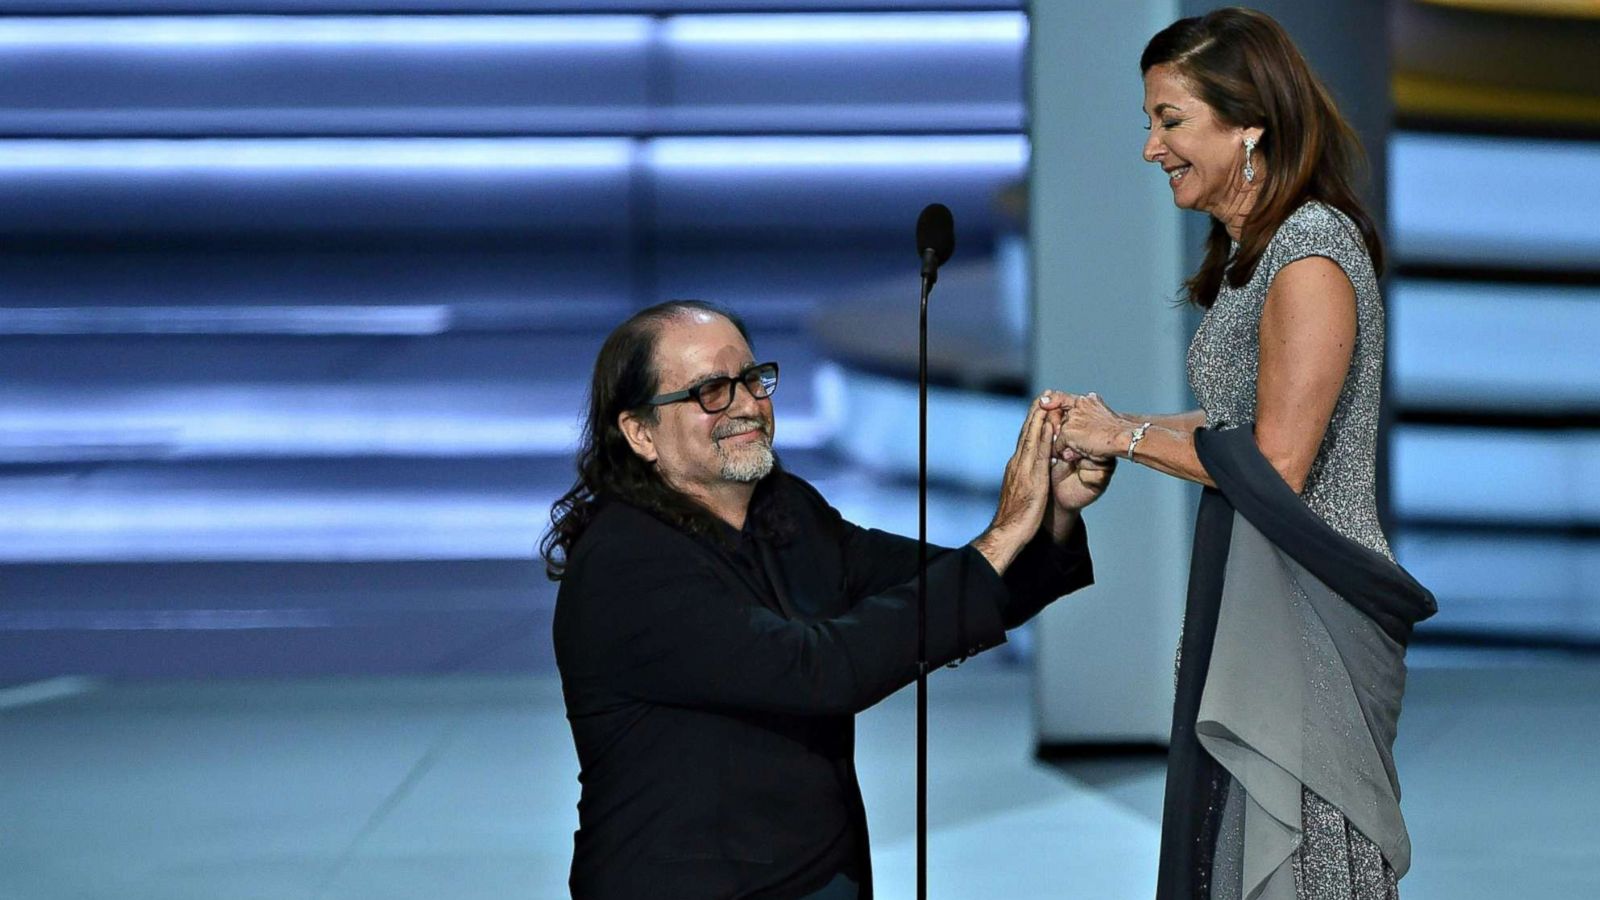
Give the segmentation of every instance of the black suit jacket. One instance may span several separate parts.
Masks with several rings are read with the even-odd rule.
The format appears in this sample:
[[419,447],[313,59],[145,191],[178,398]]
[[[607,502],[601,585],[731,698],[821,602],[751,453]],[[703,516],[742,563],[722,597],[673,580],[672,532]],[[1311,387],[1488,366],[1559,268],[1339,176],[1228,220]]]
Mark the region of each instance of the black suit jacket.
[[[554,627],[555,651],[580,764],[581,796],[570,887],[579,900],[794,897],[821,885],[801,883],[806,865],[854,828],[856,864],[871,897],[864,812],[853,763],[854,715],[916,679],[916,541],[847,523],[808,483],[780,471],[769,477],[757,493],[791,524],[785,540],[762,543],[766,574],[744,567],[714,540],[693,537],[643,510],[621,502],[606,502],[574,548],[558,596]],[[975,549],[929,550],[927,640],[930,663],[937,666],[1004,642],[1004,630],[1022,623],[1059,596],[1093,581],[1082,524],[1064,549],[1038,536],[1001,578]]]

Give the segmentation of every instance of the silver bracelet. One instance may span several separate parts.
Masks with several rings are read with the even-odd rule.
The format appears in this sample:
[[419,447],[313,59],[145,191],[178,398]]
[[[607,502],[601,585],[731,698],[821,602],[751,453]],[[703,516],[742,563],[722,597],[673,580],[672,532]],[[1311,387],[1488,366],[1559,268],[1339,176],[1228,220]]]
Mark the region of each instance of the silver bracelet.
[[1138,443],[1142,440],[1153,423],[1149,422],[1144,422],[1133,429],[1132,434],[1126,456],[1131,461],[1135,461],[1135,449]]

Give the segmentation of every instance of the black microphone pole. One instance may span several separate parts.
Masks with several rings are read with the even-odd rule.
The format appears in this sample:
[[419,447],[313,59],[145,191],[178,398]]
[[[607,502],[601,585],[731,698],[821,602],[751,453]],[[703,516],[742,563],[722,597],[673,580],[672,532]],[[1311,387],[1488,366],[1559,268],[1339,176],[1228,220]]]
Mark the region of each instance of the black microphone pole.
[[954,247],[953,216],[943,204],[931,204],[922,211],[917,222],[917,245],[922,264],[920,302],[918,377],[919,399],[919,500],[917,602],[918,606],[917,745],[916,779],[917,883],[916,900],[926,900],[927,892],[927,677],[929,666],[927,652],[926,618],[927,520],[927,307],[929,295],[937,279],[938,267],[949,259]]

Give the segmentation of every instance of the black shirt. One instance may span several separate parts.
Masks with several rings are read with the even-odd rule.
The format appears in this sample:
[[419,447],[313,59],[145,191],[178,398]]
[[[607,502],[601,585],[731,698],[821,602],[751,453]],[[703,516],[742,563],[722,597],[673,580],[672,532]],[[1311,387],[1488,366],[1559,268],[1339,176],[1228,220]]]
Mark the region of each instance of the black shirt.
[[[816,596],[795,593],[787,582],[777,544],[782,540],[771,533],[773,527],[762,519],[773,499],[764,492],[756,501],[741,530],[719,520],[717,549],[726,555],[730,564],[749,574],[750,579],[766,589],[760,598],[774,612],[789,619],[810,622],[820,619]],[[870,861],[863,859],[869,851],[857,827],[850,800],[856,785],[841,778],[837,791],[825,793],[815,798],[815,804],[831,806],[844,825],[829,839],[819,834],[816,848],[797,861],[795,871],[761,892],[760,897],[789,898],[816,891],[841,874],[859,884]],[[820,737],[837,724],[821,719],[812,733],[813,739]]]
[[[604,502],[573,550],[558,595],[553,632],[566,707],[580,765],[581,794],[570,885],[576,900],[798,898],[853,864],[861,874],[862,898],[872,897],[867,825],[854,766],[854,715],[917,678],[916,541],[847,523],[809,484],[779,470],[756,492],[773,503],[731,547],[715,536],[697,537],[621,500]],[[1059,596],[1092,582],[1092,571],[1081,526],[1064,549],[1036,537],[1001,578],[976,549],[930,549],[927,600],[927,658],[934,667],[1003,642],[1005,629],[1022,623]]]

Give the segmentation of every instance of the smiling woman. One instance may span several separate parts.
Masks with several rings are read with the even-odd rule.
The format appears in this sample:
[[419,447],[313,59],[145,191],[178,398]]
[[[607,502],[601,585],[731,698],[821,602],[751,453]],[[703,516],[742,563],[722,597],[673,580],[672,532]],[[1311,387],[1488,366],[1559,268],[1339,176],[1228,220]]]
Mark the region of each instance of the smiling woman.
[[1123,456],[1167,474],[1204,485],[1181,645],[1163,824],[1159,899],[1394,900],[1411,856],[1391,755],[1405,672],[1402,651],[1412,624],[1432,612],[1433,597],[1395,564],[1376,512],[1375,455],[1384,347],[1381,243],[1352,183],[1361,147],[1327,91],[1279,24],[1259,11],[1231,8],[1178,21],[1151,38],[1140,60],[1150,132],[1141,156],[1163,168],[1176,206],[1204,213],[1211,219],[1204,260],[1186,283],[1189,302],[1206,311],[1188,351],[1189,383],[1200,409],[1169,415],[1119,415],[1095,394],[1068,396],[1058,452],[1063,456]]
[[1357,137],[1337,109],[1331,97],[1281,28],[1267,16],[1242,10],[1224,10],[1207,17],[1214,32],[1201,37],[1171,27],[1153,38],[1141,58],[1151,135],[1144,147],[1144,158],[1157,163],[1172,176],[1175,204],[1213,215],[1203,264],[1188,284],[1190,302],[1210,308],[1224,277],[1236,289],[1249,281],[1269,240],[1286,218],[1308,200],[1319,200],[1344,213],[1356,227],[1378,274],[1383,272],[1383,252],[1377,231],[1354,190],[1353,171],[1364,156]]
[[1143,153],[1145,160],[1159,164],[1169,177],[1176,206],[1211,213],[1228,231],[1231,237],[1237,240],[1257,191],[1256,175],[1264,175],[1265,161],[1252,153],[1263,137],[1261,126],[1230,125],[1221,121],[1211,106],[1192,94],[1189,81],[1171,64],[1157,64],[1146,73],[1146,106],[1152,123]]

